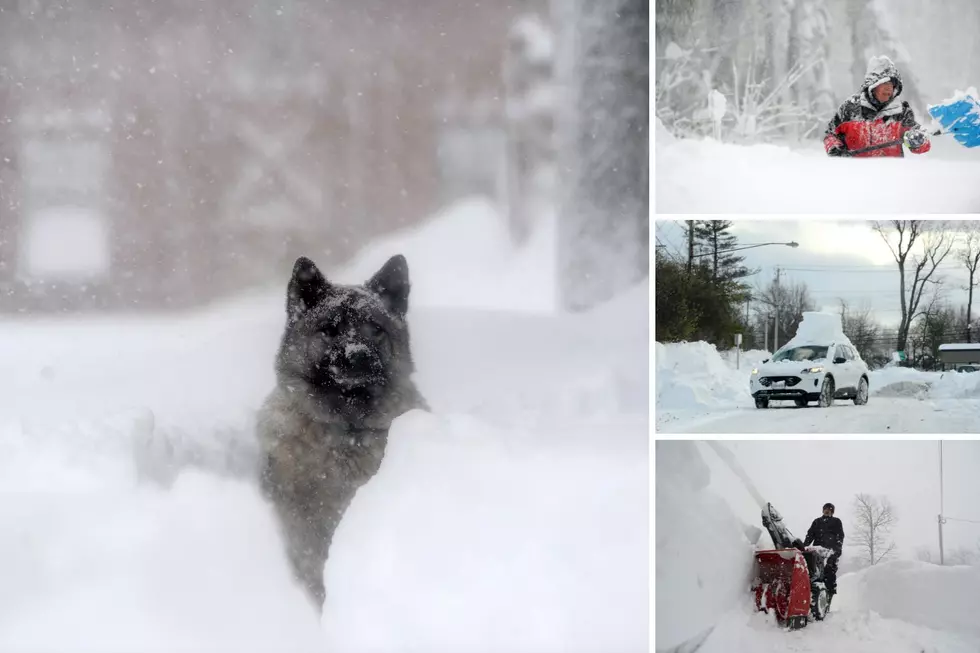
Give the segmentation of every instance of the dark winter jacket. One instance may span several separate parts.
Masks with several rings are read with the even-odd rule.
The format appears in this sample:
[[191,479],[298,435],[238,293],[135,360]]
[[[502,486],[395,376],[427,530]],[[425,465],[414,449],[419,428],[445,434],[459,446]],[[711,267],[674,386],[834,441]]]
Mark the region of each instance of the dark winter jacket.
[[[901,139],[909,132],[913,132],[909,141],[916,146],[910,148],[913,153],[920,154],[930,151],[931,143],[916,120],[909,103],[899,99],[902,89],[902,80],[898,70],[887,57],[876,57],[871,60],[861,91],[845,101],[830,122],[825,133],[824,144],[828,154],[838,153],[843,148],[852,151]],[[883,80],[890,80],[896,88],[892,99],[883,105],[876,100],[871,88]],[[903,157],[904,153],[902,144],[855,155],[859,158],[868,157]]]
[[844,539],[844,534],[841,519],[834,517],[821,516],[813,521],[806,535],[804,542],[805,546],[812,544],[834,550],[839,556],[842,552],[842,548]]

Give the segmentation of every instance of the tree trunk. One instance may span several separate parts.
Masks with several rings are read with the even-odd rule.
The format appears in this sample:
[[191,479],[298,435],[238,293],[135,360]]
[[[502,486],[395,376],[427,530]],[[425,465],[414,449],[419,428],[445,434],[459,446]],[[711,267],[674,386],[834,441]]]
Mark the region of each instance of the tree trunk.
[[908,310],[906,294],[905,271],[905,260],[903,257],[898,263],[900,278],[900,291],[901,320],[899,328],[897,347],[896,351],[904,351],[907,345],[908,334],[910,327],[910,320]]
[[695,233],[695,220],[688,220],[688,252],[687,271],[689,275],[693,270],[694,253]]
[[568,310],[584,310],[611,297],[649,275],[649,2],[644,0],[613,0],[609,3],[572,0],[560,6],[568,19],[560,31],[567,57],[560,61],[571,96],[565,106],[572,107],[562,130],[563,167],[562,198],[559,225],[559,256],[561,304]]
[[972,312],[972,307],[974,284],[974,277],[975,269],[971,269],[970,271],[968,291],[968,299],[966,315],[966,326],[967,342],[972,343],[972,331],[971,326],[972,322],[971,318]]

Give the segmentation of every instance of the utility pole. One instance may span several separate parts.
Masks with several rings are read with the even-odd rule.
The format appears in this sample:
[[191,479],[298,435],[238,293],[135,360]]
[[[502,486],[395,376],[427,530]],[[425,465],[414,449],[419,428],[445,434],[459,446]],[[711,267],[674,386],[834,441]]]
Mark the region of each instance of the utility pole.
[[940,561],[940,566],[944,565],[943,527],[945,521],[943,517],[944,507],[943,481],[942,442],[941,439],[939,442],[939,458],[940,480],[940,512],[938,516],[939,549]]
[[766,314],[764,321],[764,351],[770,351],[768,346],[769,340],[768,338],[769,334],[769,326],[771,315]]
[[694,235],[695,221],[693,220],[688,220],[688,258],[687,271],[689,275],[692,273],[694,257],[694,241],[695,233]]
[[775,287],[774,298],[776,300],[773,351],[774,353],[778,350],[779,322],[779,308],[780,296],[779,291],[780,269],[777,265],[775,272],[776,272],[774,289]]

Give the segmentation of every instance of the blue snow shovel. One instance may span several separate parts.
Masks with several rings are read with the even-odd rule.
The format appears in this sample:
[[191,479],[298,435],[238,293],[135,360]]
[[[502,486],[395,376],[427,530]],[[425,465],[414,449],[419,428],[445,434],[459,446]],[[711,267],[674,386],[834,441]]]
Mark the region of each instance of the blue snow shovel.
[[928,112],[942,127],[944,133],[951,133],[958,142],[967,147],[975,147],[980,146],[980,104],[971,94],[962,96],[942,104],[928,106]]

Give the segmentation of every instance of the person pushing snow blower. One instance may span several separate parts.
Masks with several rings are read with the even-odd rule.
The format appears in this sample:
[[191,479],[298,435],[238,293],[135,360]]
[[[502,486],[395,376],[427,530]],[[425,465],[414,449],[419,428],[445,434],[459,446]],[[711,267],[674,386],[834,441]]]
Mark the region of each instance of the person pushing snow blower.
[[835,550],[819,545],[806,545],[793,535],[783,521],[781,516],[771,503],[767,503],[761,512],[762,522],[773,542],[773,550],[756,550],[756,575],[749,589],[754,594],[756,608],[767,613],[774,612],[778,623],[792,629],[805,627],[811,617],[819,622],[826,617],[830,606],[830,595],[824,581],[827,560],[834,554]]
[[916,120],[909,103],[898,99],[902,91],[902,80],[898,69],[887,56],[871,57],[861,91],[845,101],[831,120],[825,133],[824,144],[829,157],[904,157],[903,142],[913,153],[922,154],[930,150],[931,144],[927,134]]
[[841,555],[844,538],[844,534],[841,520],[833,516],[835,511],[833,503],[825,503],[822,510],[823,515],[813,521],[803,542],[804,546],[813,545],[820,546],[833,551],[833,555],[828,557],[823,572],[823,578],[828,594],[828,608],[837,590],[837,578],[838,562]]

